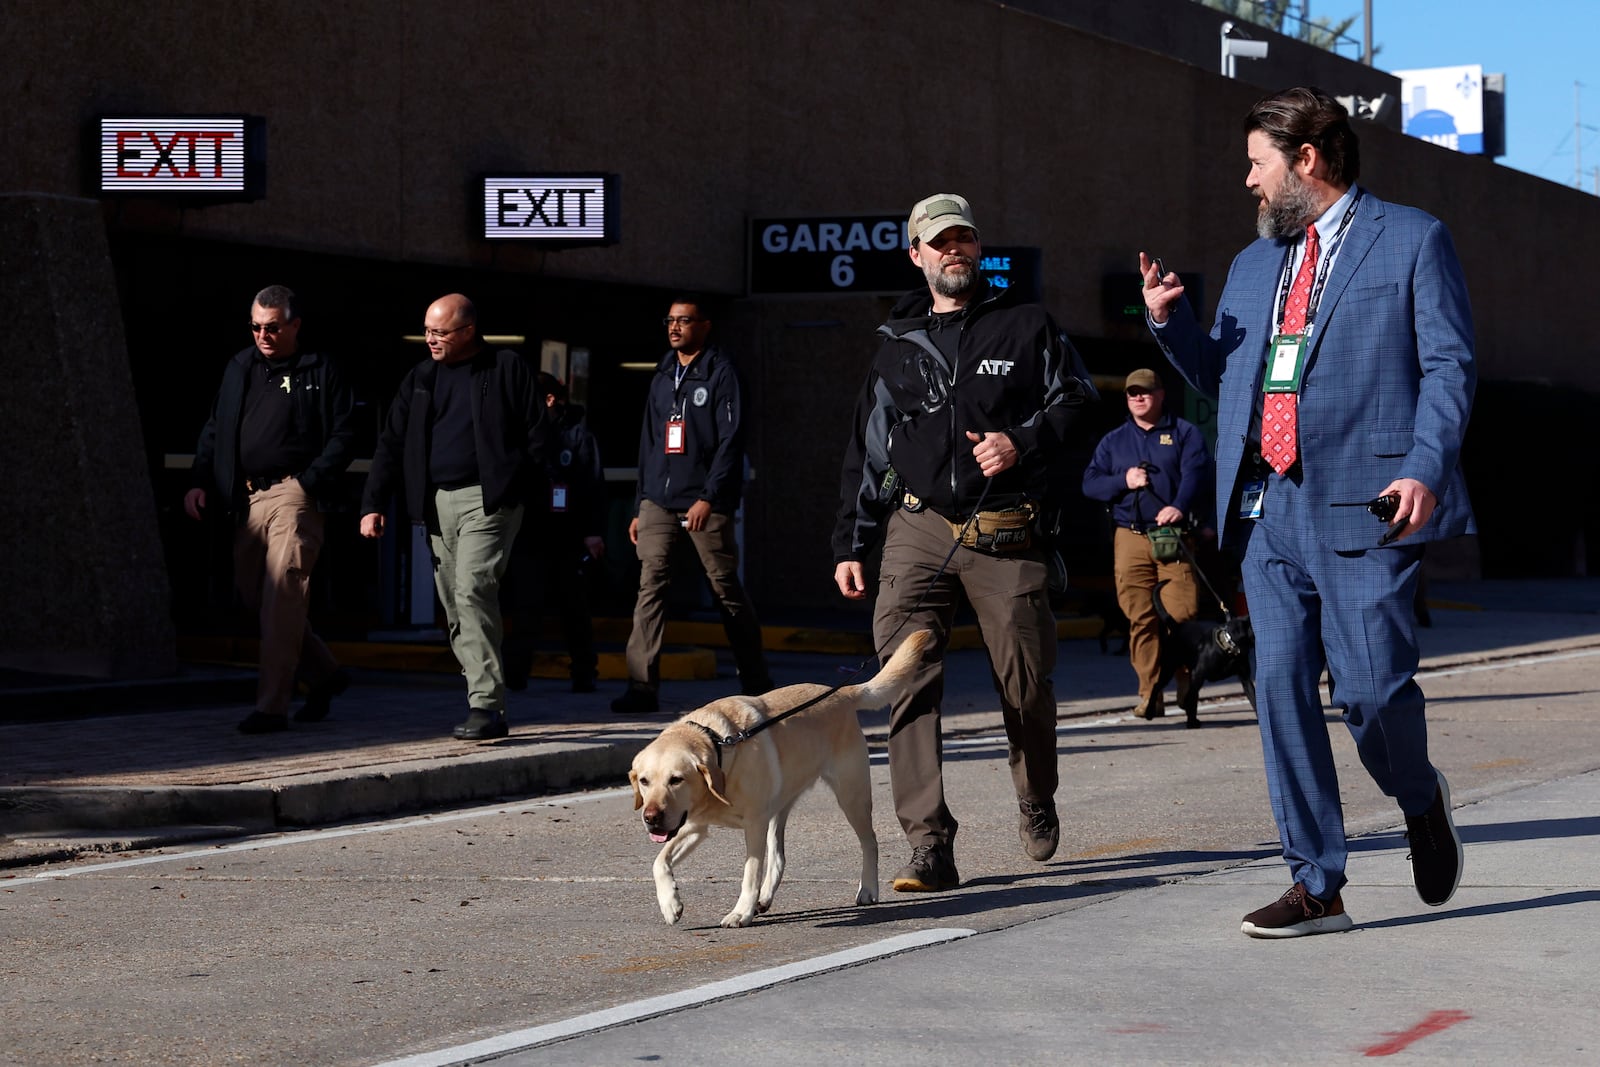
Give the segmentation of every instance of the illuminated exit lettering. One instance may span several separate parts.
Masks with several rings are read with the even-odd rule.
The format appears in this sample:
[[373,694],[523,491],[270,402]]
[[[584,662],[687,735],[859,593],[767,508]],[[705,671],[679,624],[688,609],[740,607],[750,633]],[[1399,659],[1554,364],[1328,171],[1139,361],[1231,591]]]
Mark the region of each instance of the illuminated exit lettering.
[[612,244],[618,240],[616,175],[596,173],[541,173],[514,175],[485,175],[482,179],[482,236],[487,239],[525,240],[553,248],[590,244]]
[[157,131],[123,130],[116,132],[115,176],[127,179],[152,179],[162,177],[163,170],[178,179],[223,178],[225,164],[224,149],[230,142],[239,143],[240,133],[228,130],[175,130],[165,142]]
[[587,228],[590,224],[591,215],[598,215],[603,190],[596,188],[568,188],[552,187],[522,188],[502,187],[495,190],[497,222],[500,227],[538,227],[560,229],[571,227]]

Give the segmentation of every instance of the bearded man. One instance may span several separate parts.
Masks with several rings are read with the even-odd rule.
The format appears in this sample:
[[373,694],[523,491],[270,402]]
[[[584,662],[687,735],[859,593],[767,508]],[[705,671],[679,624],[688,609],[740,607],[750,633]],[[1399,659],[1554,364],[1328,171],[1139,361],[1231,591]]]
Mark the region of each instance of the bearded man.
[[1216,510],[1222,545],[1242,553],[1242,576],[1255,634],[1257,706],[1270,798],[1293,884],[1279,900],[1244,917],[1241,930],[1249,936],[1278,938],[1338,931],[1352,926],[1341,897],[1348,855],[1339,786],[1317,681],[1327,667],[1362,764],[1406,819],[1415,887],[1424,904],[1439,906],[1451,898],[1461,878],[1462,846],[1452,820],[1449,785],[1429,760],[1412,606],[1425,543],[1473,531],[1474,523],[1458,461],[1475,388],[1473,329],[1463,274],[1445,225],[1420,210],[1384,202],[1357,185],[1360,147],[1344,108],[1318,88],[1295,88],[1266,97],[1246,115],[1247,187],[1258,199],[1258,239],[1236,257],[1210,333],[1198,325],[1177,276],[1140,253],[1149,326],[1171,361],[1198,392],[1218,399]]
[[952,847],[958,824],[946,805],[941,770],[942,656],[963,590],[978,616],[1003,711],[1023,849],[1036,862],[1048,860],[1058,847],[1056,707],[1052,678],[1058,642],[1047,594],[1047,553],[1037,524],[1070,426],[1089,392],[1070,372],[1075,353],[1048,314],[1037,305],[1019,303],[981,277],[979,233],[966,198],[937,193],[914,206],[908,221],[909,256],[926,283],[900,300],[879,332],[883,339],[860,394],[842,473],[841,502],[833,539],[836,584],[845,598],[865,599],[864,559],[883,546],[873,627],[875,643],[884,663],[907,636],[928,627],[939,637],[908,691],[891,709],[889,760],[896,812],[913,851],[910,861],[891,881],[897,891],[942,891],[960,884]]

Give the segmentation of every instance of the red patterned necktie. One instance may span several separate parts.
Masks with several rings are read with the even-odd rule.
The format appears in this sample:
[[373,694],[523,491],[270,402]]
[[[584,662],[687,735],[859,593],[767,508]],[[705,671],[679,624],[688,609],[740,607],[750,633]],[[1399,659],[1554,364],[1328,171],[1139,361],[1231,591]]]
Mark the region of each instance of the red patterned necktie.
[[[1261,442],[1263,454],[1275,472],[1282,476],[1293,466],[1297,457],[1297,393],[1267,393],[1264,402]],[[1310,297],[1318,259],[1318,235],[1314,225],[1308,225],[1306,232],[1306,251],[1291,288],[1285,308],[1282,333],[1299,334],[1304,331]]]

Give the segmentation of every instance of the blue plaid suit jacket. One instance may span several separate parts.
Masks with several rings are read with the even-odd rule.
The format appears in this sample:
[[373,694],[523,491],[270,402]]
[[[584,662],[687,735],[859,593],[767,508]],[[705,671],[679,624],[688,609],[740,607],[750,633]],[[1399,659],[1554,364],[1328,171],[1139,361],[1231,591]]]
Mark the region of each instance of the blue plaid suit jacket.
[[[1464,280],[1448,230],[1437,219],[1417,209],[1385,203],[1365,191],[1325,284],[1300,391],[1298,426],[1303,482],[1324,544],[1336,551],[1375,548],[1384,527],[1362,508],[1325,508],[1326,503],[1370,499],[1397,477],[1416,478],[1437,495],[1440,505],[1427,525],[1404,542],[1419,543],[1476,531],[1458,460],[1476,384],[1471,314]],[[1241,543],[1236,503],[1255,400],[1261,385],[1287,246],[1275,240],[1257,239],[1234,259],[1210,333],[1201,329],[1185,299],[1178,302],[1165,326],[1153,331],[1171,362],[1195,389],[1219,401],[1216,494],[1223,544]]]

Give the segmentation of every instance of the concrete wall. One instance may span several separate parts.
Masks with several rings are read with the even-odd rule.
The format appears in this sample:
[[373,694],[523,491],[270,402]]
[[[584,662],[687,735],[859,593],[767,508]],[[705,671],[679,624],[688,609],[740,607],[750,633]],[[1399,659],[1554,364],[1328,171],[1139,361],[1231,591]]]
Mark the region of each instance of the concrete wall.
[[87,201],[45,196],[0,196],[0,322],[7,323],[0,351],[6,382],[0,429],[0,519],[7,548],[0,555],[0,667],[31,672],[131,678],[162,676],[176,670],[175,638],[149,480],[137,446],[140,436],[122,327],[99,211]]

